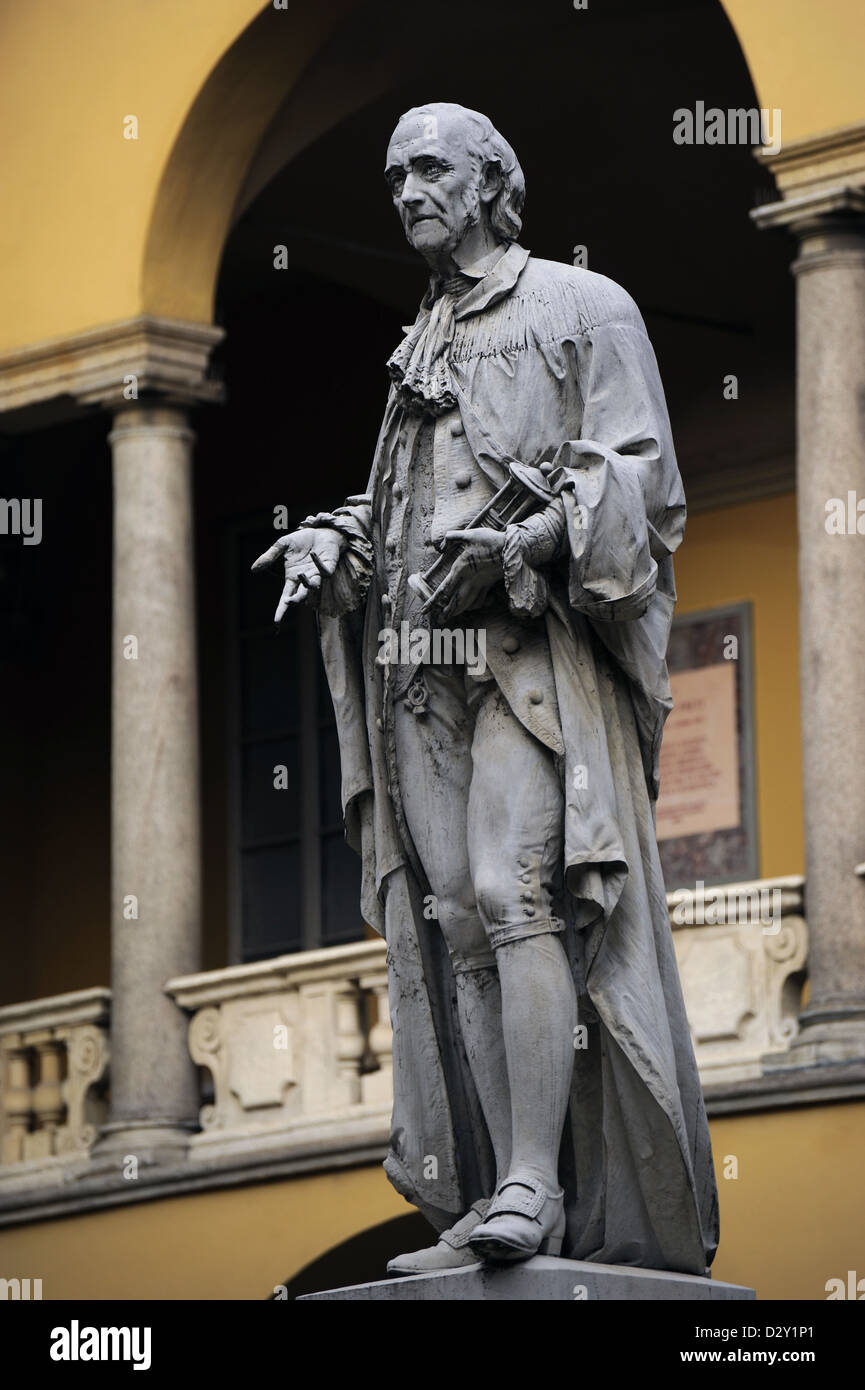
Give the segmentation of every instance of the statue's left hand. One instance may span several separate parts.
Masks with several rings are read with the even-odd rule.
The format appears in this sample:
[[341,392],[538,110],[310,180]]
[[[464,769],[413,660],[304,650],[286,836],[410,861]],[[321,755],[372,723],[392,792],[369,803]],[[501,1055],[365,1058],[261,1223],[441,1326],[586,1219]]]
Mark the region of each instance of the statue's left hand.
[[444,580],[435,591],[426,606],[438,617],[444,620],[479,605],[488,591],[503,578],[501,555],[506,533],[489,528],[479,527],[466,530],[457,530],[446,533],[445,543],[462,542],[462,547]]

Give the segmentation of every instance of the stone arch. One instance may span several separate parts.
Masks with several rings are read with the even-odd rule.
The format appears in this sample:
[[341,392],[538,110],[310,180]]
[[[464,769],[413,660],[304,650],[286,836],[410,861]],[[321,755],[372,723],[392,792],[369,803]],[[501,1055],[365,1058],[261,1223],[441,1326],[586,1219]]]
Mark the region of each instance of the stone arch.
[[327,0],[314,6],[303,6],[299,0],[289,0],[287,8],[278,10],[268,3],[225,51],[194,98],[168,158],[153,202],[141,267],[141,302],[144,313],[198,322],[211,322],[216,274],[238,194],[263,135],[292,86],[356,0]]
[[728,19],[749,70],[761,106],[782,110],[785,143],[862,122],[865,116],[861,71],[861,33],[862,13],[860,0],[823,0],[818,21],[811,5],[787,0],[765,0],[758,6],[751,0],[717,0]]
[[[362,41],[370,26],[369,8],[353,0],[329,0],[321,6],[303,7],[298,0],[287,0],[286,10],[266,4],[218,60],[193,100],[168,158],[154,199],[141,266],[141,303],[144,313],[210,323],[220,262],[231,227],[266,186],[302,148],[396,83],[405,52],[403,33],[389,33],[385,18],[373,47]],[[763,82],[741,38],[748,27],[739,0],[714,0],[732,30],[758,91]],[[764,53],[758,33],[754,40],[761,64]]]
[[413,1212],[365,1228],[324,1251],[285,1280],[284,1285],[289,1301],[308,1293],[387,1278],[386,1267],[388,1260],[405,1251],[423,1248],[435,1243],[435,1234],[421,1214]]

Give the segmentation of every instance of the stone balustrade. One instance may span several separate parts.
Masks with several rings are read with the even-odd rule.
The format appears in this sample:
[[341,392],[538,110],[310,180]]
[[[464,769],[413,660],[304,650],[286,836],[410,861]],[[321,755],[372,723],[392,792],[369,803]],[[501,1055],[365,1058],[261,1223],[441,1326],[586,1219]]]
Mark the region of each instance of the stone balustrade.
[[697,1062],[705,1090],[760,1079],[786,1054],[797,1035],[807,954],[807,930],[803,912],[804,879],[794,876],[721,886],[667,894],[678,963]]
[[4,1185],[51,1180],[59,1165],[87,1157],[105,1115],[104,1091],[108,1058],[107,1031],[111,991],[95,988],[0,1008],[0,1178]]
[[[384,1151],[389,1131],[392,1088],[392,1038],[387,1000],[386,946],[374,939],[171,979],[164,991],[187,1016],[190,1056],[202,1071],[200,1130],[191,1135],[183,1164],[187,1184],[213,1181],[216,1171],[248,1168],[295,1171],[370,1161]],[[783,878],[668,895],[671,924],[697,1060],[711,1109],[713,1093],[727,1110],[758,1099],[764,1105],[797,1035],[807,948],[802,878]],[[98,1167],[88,1156],[104,1115],[109,991],[97,989],[0,1009],[0,1194],[48,1182],[65,1183]],[[79,1171],[67,1167],[72,1157],[82,1161]]]
[[166,991],[190,1014],[189,1045],[193,1060],[212,1074],[213,1101],[201,1107],[201,1132],[192,1137],[189,1155],[236,1156],[252,1148],[309,1149],[376,1135],[386,1138],[390,1122],[392,1051],[384,941],[375,940],[291,955],[168,981]]

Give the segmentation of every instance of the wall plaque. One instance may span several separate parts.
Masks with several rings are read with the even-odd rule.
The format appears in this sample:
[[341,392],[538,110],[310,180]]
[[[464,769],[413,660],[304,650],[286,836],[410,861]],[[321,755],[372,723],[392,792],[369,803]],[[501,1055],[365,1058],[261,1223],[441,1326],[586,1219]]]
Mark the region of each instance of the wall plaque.
[[693,887],[699,879],[708,885],[756,878],[759,872],[755,806],[751,656],[751,605],[741,604],[678,617],[674,622],[667,654],[675,708],[665,727],[660,764],[660,795],[657,810],[657,834],[667,890]]

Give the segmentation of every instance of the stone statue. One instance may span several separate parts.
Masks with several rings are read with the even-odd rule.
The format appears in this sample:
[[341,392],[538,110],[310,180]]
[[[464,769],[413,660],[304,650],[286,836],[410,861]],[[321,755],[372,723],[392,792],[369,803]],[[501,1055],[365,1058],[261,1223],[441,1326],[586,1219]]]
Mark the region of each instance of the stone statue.
[[385,1167],[392,1184],[433,1223],[438,1243],[390,1262],[391,1272],[417,1273],[542,1253],[704,1275],[717,1245],[717,1198],[705,1111],[676,967],[654,828],[660,738],[671,702],[665,655],[675,597],[672,557],[684,534],[685,503],[655,358],[636,304],[616,283],[585,269],[533,258],[519,243],[525,181],[515,153],[484,115],[440,102],[403,115],[388,145],[385,179],[408,241],[428,263],[432,278],[416,319],[386,365],[392,382],[368,485],[334,512],[314,515],[256,560],[256,568],[283,561],[286,580],[275,618],[307,599],[318,607],[321,646],[338,723],[347,836],[363,858],[362,914],[387,940],[394,1051],[394,1126]]

